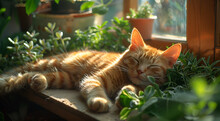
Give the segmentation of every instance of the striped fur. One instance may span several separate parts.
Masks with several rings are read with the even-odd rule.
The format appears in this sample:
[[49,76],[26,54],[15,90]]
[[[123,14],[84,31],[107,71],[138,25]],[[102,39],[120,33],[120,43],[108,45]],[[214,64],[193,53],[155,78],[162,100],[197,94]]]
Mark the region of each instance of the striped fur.
[[116,97],[116,104],[120,106],[118,99],[121,89],[126,89],[132,91],[137,92],[137,90],[142,89],[150,84],[146,76],[151,76],[155,77],[158,83],[161,84],[165,81],[166,70],[172,67],[179,55],[181,50],[181,45],[177,44],[171,47],[165,51],[159,50],[148,45],[145,45],[141,36],[135,28],[132,32],[131,43],[130,47],[123,53],[104,52],[92,51],[84,51],[72,52],[54,56],[40,60],[33,64],[29,63],[24,66],[13,69],[11,71],[7,72],[0,76],[0,94],[6,94],[12,91],[22,89],[20,88],[29,87],[36,91],[41,91],[50,88],[79,89],[83,97],[86,99],[88,107],[93,111],[98,112],[107,112],[111,105],[111,100],[108,98]]

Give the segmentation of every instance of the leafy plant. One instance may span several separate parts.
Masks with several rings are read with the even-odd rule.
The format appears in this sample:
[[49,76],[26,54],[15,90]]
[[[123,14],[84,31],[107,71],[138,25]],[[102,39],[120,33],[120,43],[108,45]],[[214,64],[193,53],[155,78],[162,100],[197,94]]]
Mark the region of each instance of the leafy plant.
[[169,69],[167,72],[167,77],[168,81],[165,89],[163,90],[159,88],[158,84],[155,83],[155,79],[152,77],[148,77],[148,79],[151,83],[151,85],[147,86],[144,91],[140,91],[138,95],[132,92],[123,91],[120,97],[120,104],[124,107],[120,114],[120,118],[123,120],[140,120],[149,119],[152,121],[163,120],[161,121],[180,120],[188,121],[197,120],[210,120],[210,118],[214,120],[219,120],[220,117],[217,115],[220,111],[219,104],[220,106],[220,98],[216,95],[219,95],[220,91],[220,69],[214,66],[220,61],[212,62],[214,63],[210,64],[210,58],[206,59],[203,58],[197,59],[191,52],[181,53],[181,54],[178,60],[173,69]]
[[67,46],[68,46],[71,39],[70,37],[63,37],[63,32],[58,30],[58,28],[56,28],[56,24],[55,23],[51,24],[53,23],[48,23],[47,27],[45,27],[46,33],[47,31],[49,35],[49,39],[40,39],[39,41],[41,45],[42,45],[44,49],[43,51],[47,53],[49,53],[49,55],[56,54],[62,52],[67,52]]
[[38,33],[34,33],[36,32],[34,31],[31,33],[28,32],[23,36],[27,39],[25,40],[19,40],[18,36],[13,39],[9,38],[7,39],[11,42],[12,46],[8,46],[7,49],[11,50],[8,55],[7,54],[9,61],[12,62],[8,64],[13,65],[21,65],[26,62],[34,61],[38,60],[38,59],[43,57],[42,52],[40,51],[42,51],[41,47],[37,44],[35,44],[37,41],[38,40],[34,37],[38,36]]
[[103,15],[104,14],[108,12],[108,7],[107,7],[110,3],[111,5],[112,0],[110,0],[105,4],[103,0],[98,1],[98,0],[94,1],[90,1],[86,2],[81,5],[81,11],[83,11],[87,9],[92,8],[92,13],[97,14]]
[[214,120],[219,119],[218,114],[220,110],[217,107],[220,102],[219,98],[215,97],[218,93],[219,95],[220,77],[215,79],[215,81],[210,84],[206,83],[207,81],[202,78],[195,78],[191,79],[190,88],[193,90],[189,91],[185,91],[180,87],[169,89],[163,91],[159,89],[157,84],[155,83],[155,79],[151,77],[148,77],[152,85],[147,86],[144,91],[140,91],[137,96],[135,93],[124,90],[120,96],[120,104],[125,107],[120,111],[120,119],[129,121],[138,120],[138,121],[147,119],[153,121],[162,120],[160,121],[181,120],[187,121],[196,120],[204,120],[210,118]]
[[[48,38],[39,39],[39,33],[35,32],[28,32],[20,37],[8,38],[10,45],[8,45],[7,49],[4,53],[0,53],[0,73],[11,67],[21,65],[27,62],[34,62],[43,57],[65,52],[73,50],[90,49],[100,50],[113,51],[121,51],[126,50],[122,43],[122,40],[126,40],[130,37],[130,33],[131,29],[130,29],[128,21],[123,19],[114,18],[112,21],[115,26],[113,27],[104,27],[108,22],[104,22],[101,26],[94,27],[90,27],[87,31],[76,30],[74,38],[66,37],[63,36],[63,32],[58,30],[55,23],[48,23],[44,30],[48,33]],[[116,32],[109,32],[112,30]]]
[[214,62],[210,64],[210,56],[207,60],[204,58],[196,59],[198,58],[191,53],[189,52],[184,53],[186,54],[182,53],[181,54],[178,60],[177,64],[175,64],[173,68],[168,70],[167,72],[167,76],[168,82],[167,84],[170,88],[170,86],[175,87],[173,86],[181,85],[186,88],[189,88],[190,79],[195,76],[203,77],[210,81],[209,83],[211,83],[219,74],[220,76],[220,69],[214,66],[220,62],[220,60]]
[[[118,19],[119,18],[114,18],[112,22],[114,25],[114,27],[105,27],[105,26],[107,23],[107,21],[102,24],[103,25],[99,25],[96,27],[89,27],[89,29],[85,31],[77,30],[75,32],[75,36],[73,39],[72,43],[70,44],[70,48],[74,48],[79,49],[83,48],[99,50],[115,51],[119,51],[120,52],[125,50],[126,49],[123,45],[121,41],[126,40],[130,37],[130,33],[131,29],[128,21],[123,19],[124,18]],[[112,31],[113,29],[113,32],[109,32]]]
[[147,2],[144,3],[144,4],[139,7],[137,11],[133,10],[135,9],[130,9],[130,14],[128,14],[128,17],[131,18],[148,18],[152,16],[152,11],[153,13],[151,5]]
[[[102,15],[108,12],[108,8],[107,7],[110,3],[111,5],[112,0],[108,1],[108,3],[104,3],[103,0],[99,0],[101,1],[90,1],[86,2],[81,5],[81,10],[83,11],[87,9],[92,8],[92,13],[96,14],[100,14]],[[26,11],[27,14],[29,15],[35,11],[40,3],[40,0],[19,0],[23,2],[21,3],[26,3],[25,7]],[[58,5],[59,3],[59,1],[61,0],[54,0]],[[69,0],[72,1],[74,2],[74,0]]]

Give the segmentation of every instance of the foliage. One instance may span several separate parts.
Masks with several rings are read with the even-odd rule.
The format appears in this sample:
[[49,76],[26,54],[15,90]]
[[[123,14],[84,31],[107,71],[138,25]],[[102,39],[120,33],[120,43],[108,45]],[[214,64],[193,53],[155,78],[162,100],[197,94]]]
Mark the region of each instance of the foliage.
[[167,84],[170,88],[170,86],[175,87],[173,86],[181,85],[186,88],[189,88],[190,79],[195,76],[207,78],[211,83],[215,78],[216,76],[220,75],[220,69],[215,67],[216,64],[220,62],[220,60],[216,61],[211,64],[210,63],[210,56],[207,60],[204,58],[196,59],[198,58],[191,53],[189,52],[184,53],[186,54],[182,53],[181,54],[177,62],[177,64],[175,64],[173,68],[168,70],[167,73],[168,82]]
[[[130,37],[130,33],[131,29],[128,21],[123,19],[124,18],[119,19],[115,17],[112,21],[112,23],[116,26],[112,27],[105,27],[105,26],[107,23],[107,21],[102,24],[103,25],[99,25],[96,27],[89,27],[89,29],[85,31],[83,31],[79,30],[75,31],[74,44],[72,43],[70,47],[71,48],[81,49],[81,47],[89,49],[101,50],[112,51],[118,51],[120,52],[125,50],[126,49],[123,45],[121,41],[126,40]],[[114,30],[114,32],[108,32],[112,30]]]
[[97,14],[98,14],[102,15],[107,13],[108,11],[108,7],[107,7],[110,3],[111,5],[112,0],[109,0],[106,4],[102,1],[104,0],[97,1],[97,0],[93,1],[90,1],[86,2],[81,5],[81,11],[83,11],[87,9],[92,8],[92,13]]
[[144,3],[144,4],[139,7],[137,11],[133,10],[135,9],[130,9],[130,14],[128,14],[128,17],[131,18],[148,18],[152,16],[152,11],[153,13],[151,5],[147,2]]
[[[86,2],[81,5],[81,9],[82,11],[87,9],[92,8],[92,13],[96,14],[100,14],[102,15],[108,12],[108,8],[106,7],[113,1],[111,0],[107,3],[106,4],[102,1],[104,0],[99,0],[101,1],[90,1]],[[26,0],[26,4],[25,9],[26,9],[26,13],[29,15],[35,11],[40,3],[40,0]],[[59,4],[59,1],[61,0],[55,0],[56,3]],[[72,1],[74,0],[70,0]]]
[[0,54],[0,61],[1,65],[0,68],[2,72],[3,70],[13,66],[16,65],[21,65],[25,63],[26,62],[32,61],[36,61],[37,59],[42,57],[44,55],[42,55],[40,46],[38,44],[34,45],[35,42],[37,41],[35,37],[37,36],[37,33],[34,32],[32,33],[27,32],[24,36],[25,37],[30,37],[26,39],[28,40],[19,40],[19,37],[15,37],[14,39],[8,38],[8,39],[11,44],[11,46],[8,46],[7,49],[9,50],[6,55],[4,55]]
[[[27,32],[20,37],[18,36],[13,38],[8,38],[10,45],[6,45],[8,51],[3,52],[5,53],[0,53],[0,73],[11,67],[16,66],[22,65],[27,62],[34,62],[43,57],[65,52],[73,50],[90,49],[110,51],[121,51],[126,50],[122,43],[123,40],[127,40],[130,36],[130,29],[128,21],[123,19],[113,18],[112,23],[116,26],[112,27],[105,27],[107,22],[105,22],[100,26],[95,27],[91,27],[87,30],[83,31],[79,30],[76,30],[74,38],[66,37],[63,36],[63,32],[58,30],[55,23],[48,23],[44,30],[48,33],[48,38],[38,39],[39,33],[35,32],[36,31],[31,32]],[[110,32],[111,30],[116,32]]]
[[40,2],[40,0],[26,0],[25,9],[27,14],[29,15],[36,10]]
[[69,37],[63,37],[63,33],[62,31],[58,31],[58,28],[56,28],[56,24],[55,23],[51,24],[53,23],[48,23],[48,25],[49,26],[45,27],[46,32],[50,33],[49,34],[49,39],[40,39],[39,42],[43,48],[43,52],[46,52],[47,55],[51,55],[63,52],[67,52],[67,48],[70,42],[71,38]]
[[177,62],[174,66],[174,68],[167,70],[167,77],[168,81],[164,90],[160,89],[154,78],[149,76],[148,79],[151,83],[151,85],[147,86],[144,91],[140,91],[137,96],[135,93],[124,90],[120,96],[120,104],[124,107],[120,114],[122,120],[140,120],[149,119],[152,121],[162,120],[160,121],[181,120],[187,121],[190,120],[219,120],[220,117],[216,115],[220,112],[220,107],[219,109],[220,102],[220,98],[216,95],[219,95],[220,91],[220,68],[214,67],[220,60],[216,61],[210,64],[210,58],[207,59],[203,58],[197,59],[191,52],[181,53],[181,54]]
[[218,97],[220,90],[219,91],[220,83],[220,77],[214,79],[213,83],[208,84],[204,78],[195,78],[191,79],[190,88],[192,89],[189,91],[184,91],[182,87],[176,87],[171,89],[167,89],[163,91],[159,89],[157,84],[155,82],[154,78],[148,77],[152,85],[147,86],[144,91],[140,91],[137,96],[135,93],[124,90],[120,96],[120,103],[124,107],[120,113],[120,120],[126,120],[131,121],[135,120],[139,121],[149,119],[152,121],[171,121],[182,120],[186,121],[201,120],[211,121],[220,119],[220,117],[217,115],[220,111],[219,107],[217,107],[220,103],[219,97]]

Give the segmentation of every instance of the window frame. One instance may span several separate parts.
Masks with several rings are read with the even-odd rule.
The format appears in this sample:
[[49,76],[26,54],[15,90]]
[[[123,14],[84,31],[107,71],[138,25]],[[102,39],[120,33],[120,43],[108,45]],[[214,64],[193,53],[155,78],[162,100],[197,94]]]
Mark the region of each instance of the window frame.
[[[202,57],[206,57],[210,56],[211,61],[218,59],[219,59],[220,53],[220,48],[216,46],[215,42],[216,36],[216,18],[217,4],[216,4],[218,0],[187,0],[187,25],[186,40],[188,41],[181,41],[171,40],[159,38],[153,38],[150,40],[146,40],[145,42],[150,45],[157,48],[162,49],[166,49],[166,46],[170,46],[174,43],[181,43],[183,47],[182,51],[183,50],[189,50],[195,54],[198,58]],[[138,5],[137,7],[138,0],[124,0],[123,6],[123,12],[124,18],[127,13],[128,13],[130,8],[137,9]]]

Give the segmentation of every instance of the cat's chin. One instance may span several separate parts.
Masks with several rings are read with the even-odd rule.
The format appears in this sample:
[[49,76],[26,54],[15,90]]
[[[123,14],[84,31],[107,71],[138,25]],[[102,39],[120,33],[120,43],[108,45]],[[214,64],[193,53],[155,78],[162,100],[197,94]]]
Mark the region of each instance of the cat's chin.
[[145,86],[149,85],[149,82],[146,80],[144,80],[139,77],[134,77],[130,78],[131,82],[135,84],[136,85],[141,86]]

